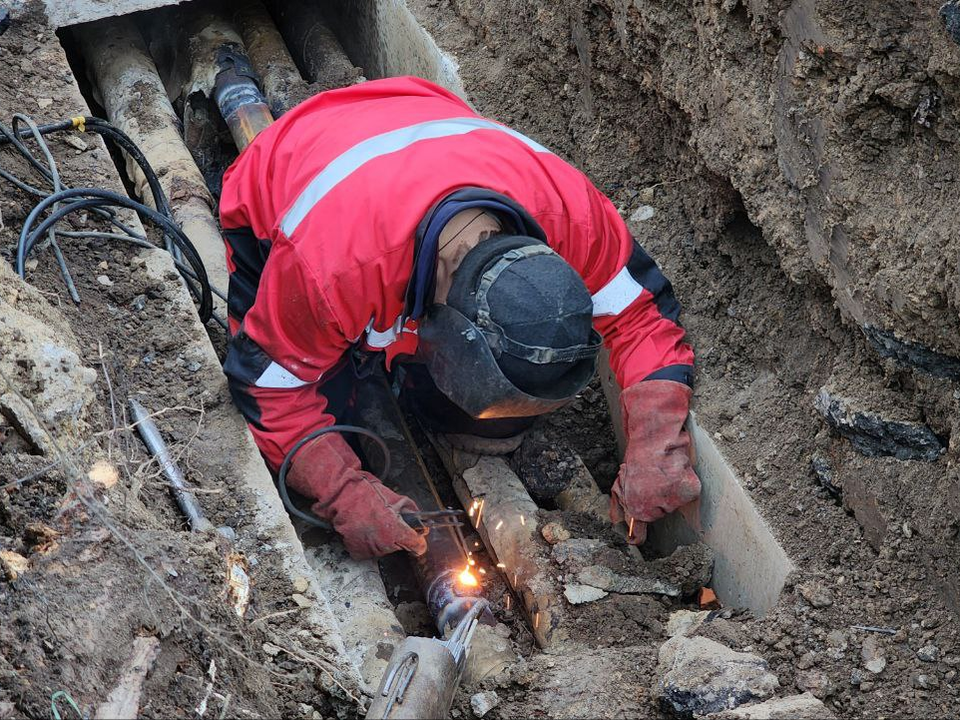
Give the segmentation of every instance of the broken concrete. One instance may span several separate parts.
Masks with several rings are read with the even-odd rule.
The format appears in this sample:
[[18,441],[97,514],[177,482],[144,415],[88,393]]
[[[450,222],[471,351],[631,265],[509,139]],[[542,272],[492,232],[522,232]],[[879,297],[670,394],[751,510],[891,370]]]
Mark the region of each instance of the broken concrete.
[[822,388],[815,401],[815,407],[833,430],[848,438],[857,450],[869,457],[887,455],[902,460],[934,461],[945,451],[945,447],[929,427],[920,423],[889,419],[865,409],[858,408],[855,400],[834,394],[826,388]]
[[577,574],[577,579],[581,584],[608,591],[623,594],[655,594],[670,597],[679,597],[681,593],[679,588],[656,578],[650,578],[626,576],[617,573],[604,566],[595,565],[586,567]]
[[711,720],[835,720],[836,715],[827,708],[820,700],[808,693],[773,699],[760,703],[743,706],[707,716]]
[[667,641],[660,649],[657,673],[658,679],[651,691],[662,709],[679,717],[686,718],[728,710],[753,701],[764,700],[772,696],[779,686],[778,678],[770,673],[766,661],[755,654],[736,652],[721,644],[705,638],[678,635]]
[[[62,315],[45,300],[42,295],[18,277],[6,263],[0,262],[0,346],[3,350],[0,360],[0,414],[36,452],[56,456],[56,444],[74,448],[82,442],[94,396],[93,389],[98,374],[81,362],[77,341]],[[46,428],[56,428],[57,438],[51,438]]]

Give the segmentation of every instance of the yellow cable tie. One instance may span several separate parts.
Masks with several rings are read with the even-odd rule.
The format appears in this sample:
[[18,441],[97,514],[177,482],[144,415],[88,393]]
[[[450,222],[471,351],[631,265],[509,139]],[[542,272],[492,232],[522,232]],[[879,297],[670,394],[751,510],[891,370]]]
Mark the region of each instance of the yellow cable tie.
[[81,132],[85,132],[85,117],[83,116],[72,117],[72,120],[73,127],[77,129]]

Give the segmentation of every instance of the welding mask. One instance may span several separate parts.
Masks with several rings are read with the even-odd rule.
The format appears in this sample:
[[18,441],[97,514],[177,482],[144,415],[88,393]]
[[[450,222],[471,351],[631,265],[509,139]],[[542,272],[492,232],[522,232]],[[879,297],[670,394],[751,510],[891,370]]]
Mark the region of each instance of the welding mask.
[[593,301],[579,274],[543,242],[527,236],[500,236],[489,237],[470,250],[455,272],[446,303],[433,303],[420,323],[418,356],[443,394],[468,414],[477,419],[530,417],[543,414],[566,404],[587,385],[593,375],[602,339],[592,326]]

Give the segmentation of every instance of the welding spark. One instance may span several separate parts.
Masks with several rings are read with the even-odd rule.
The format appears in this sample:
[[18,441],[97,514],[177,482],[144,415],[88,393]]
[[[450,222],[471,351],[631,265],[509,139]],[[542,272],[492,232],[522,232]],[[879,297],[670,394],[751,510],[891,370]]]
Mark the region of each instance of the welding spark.
[[540,613],[539,611],[535,613],[534,622],[534,629],[538,629],[540,618]]
[[476,521],[475,525],[479,527],[481,515],[484,507],[485,499],[481,499],[478,506],[477,510]]
[[468,565],[458,576],[458,579],[461,584],[467,587],[475,587],[479,585],[479,581],[477,579],[472,573]]
[[520,517],[520,521],[522,523],[520,524],[525,526],[525,519],[524,515],[521,514]]
[[503,525],[505,521],[501,520],[496,524],[495,531],[499,530]]
[[479,572],[481,575],[485,575],[486,574],[486,570],[483,568],[479,568]]
[[633,537],[633,533],[635,518],[631,517],[629,522],[628,533],[628,537],[631,538]]
[[505,609],[509,611],[511,604],[511,597],[508,593],[505,597]]
[[476,565],[476,561],[472,558],[469,558],[468,561],[468,565],[470,566],[474,566]]
[[497,563],[496,567],[501,569],[505,569],[506,567],[505,563],[504,563],[500,562],[502,563]]

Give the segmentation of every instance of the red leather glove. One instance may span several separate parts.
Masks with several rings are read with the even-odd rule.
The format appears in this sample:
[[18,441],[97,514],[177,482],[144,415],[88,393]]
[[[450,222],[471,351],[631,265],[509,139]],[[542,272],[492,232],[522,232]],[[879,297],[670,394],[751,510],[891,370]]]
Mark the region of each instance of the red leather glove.
[[316,500],[311,509],[319,517],[330,522],[341,536],[348,552],[355,559],[365,559],[382,556],[403,549],[419,555],[426,551],[426,538],[408,526],[401,517],[400,512],[415,512],[418,508],[410,498],[398,494],[386,487],[374,476],[361,470],[359,460],[341,436],[331,433],[321,436],[303,448],[296,456],[287,477],[287,486],[305,496]]
[[610,515],[614,523],[625,521],[633,526],[628,542],[640,545],[646,538],[646,523],[655,521],[698,498],[701,487],[690,461],[690,438],[684,427],[693,390],[685,384],[666,380],[642,381],[624,390],[620,396],[627,444],[625,458],[611,492]]

